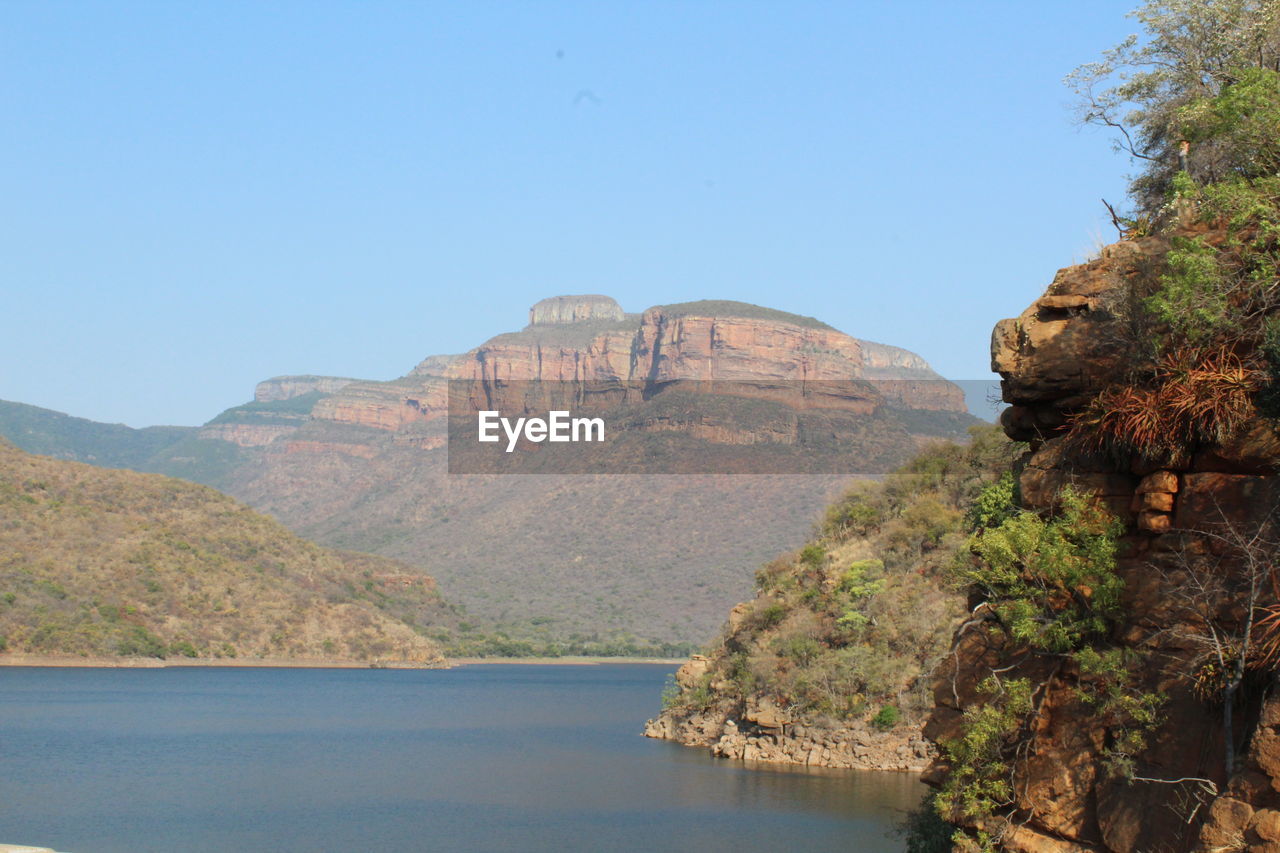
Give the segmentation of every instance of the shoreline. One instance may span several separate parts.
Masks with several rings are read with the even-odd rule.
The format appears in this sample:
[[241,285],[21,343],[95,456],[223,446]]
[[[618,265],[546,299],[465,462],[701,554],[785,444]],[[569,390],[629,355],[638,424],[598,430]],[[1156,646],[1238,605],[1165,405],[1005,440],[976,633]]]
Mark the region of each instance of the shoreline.
[[688,658],[613,657],[581,656],[565,656],[561,657],[538,657],[516,658],[502,657],[478,658],[450,658],[447,663],[451,666],[462,666],[496,664],[519,665],[598,665],[621,664],[679,665],[684,663]]
[[266,668],[351,669],[446,669],[465,666],[500,664],[540,666],[553,665],[660,664],[679,665],[684,659],[588,657],[584,656],[512,658],[452,658],[431,662],[388,661],[373,662],[332,659],[265,658],[143,658],[14,653],[0,655],[0,667],[159,669],[164,668],[216,668],[221,667]]

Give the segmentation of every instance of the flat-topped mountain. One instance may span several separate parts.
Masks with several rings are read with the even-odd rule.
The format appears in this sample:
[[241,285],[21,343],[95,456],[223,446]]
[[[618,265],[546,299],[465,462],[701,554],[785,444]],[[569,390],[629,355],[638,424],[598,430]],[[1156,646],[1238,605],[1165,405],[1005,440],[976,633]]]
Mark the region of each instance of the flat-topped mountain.
[[[399,558],[436,576],[448,598],[527,637],[625,638],[639,642],[702,642],[714,632],[725,609],[739,599],[757,563],[804,540],[817,513],[848,479],[820,455],[838,452],[869,477],[891,470],[934,437],[960,437],[976,420],[966,413],[962,394],[912,352],[853,338],[814,318],[732,301],[696,301],[627,312],[608,296],[556,296],[533,305],[525,329],[497,335],[464,354],[428,356],[400,379],[377,381],[315,376],[277,377],[259,384],[254,401],[225,411],[200,429],[134,465],[215,485],[321,543]],[[452,476],[447,473],[446,430],[449,380],[476,381],[500,396],[515,381],[625,381],[656,390],[633,415],[637,453],[658,442],[680,459],[701,460],[736,445],[764,441],[785,457],[786,445],[821,439],[814,474],[658,476],[545,475],[536,477]],[[791,403],[748,403],[730,394],[673,404],[675,386],[697,380],[761,380],[780,383],[867,381],[837,422],[814,421]],[[680,393],[703,393],[696,381]]]

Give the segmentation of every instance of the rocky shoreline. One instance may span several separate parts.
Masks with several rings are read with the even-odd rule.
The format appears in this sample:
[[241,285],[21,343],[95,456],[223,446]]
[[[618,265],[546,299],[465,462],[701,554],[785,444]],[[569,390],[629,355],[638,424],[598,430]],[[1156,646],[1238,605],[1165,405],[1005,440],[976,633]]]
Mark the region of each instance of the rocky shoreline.
[[[923,772],[937,755],[935,747],[922,735],[922,722],[904,722],[882,729],[863,719],[837,720],[827,717],[794,717],[767,697],[752,696],[741,702],[726,697],[704,709],[667,708],[656,718],[646,721],[643,734],[650,738],[671,740],[687,746],[708,748],[713,756],[731,759],[846,769]],[[704,675],[711,661],[701,655],[694,655],[676,674],[677,683],[692,684]]]
[[748,720],[738,721],[720,711],[678,719],[665,713],[647,722],[644,731],[646,737],[670,740],[689,746],[708,748],[713,756],[730,759],[845,769],[921,772],[928,766],[935,753],[933,747],[922,737],[920,725],[901,725],[887,732],[875,729],[859,721],[835,724],[824,721],[795,722],[768,729]]

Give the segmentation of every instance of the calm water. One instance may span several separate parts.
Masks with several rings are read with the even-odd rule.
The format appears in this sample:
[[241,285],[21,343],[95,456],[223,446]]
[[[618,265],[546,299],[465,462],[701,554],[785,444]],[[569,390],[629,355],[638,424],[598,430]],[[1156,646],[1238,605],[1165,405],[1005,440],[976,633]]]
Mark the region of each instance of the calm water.
[[439,671],[361,670],[174,669],[136,670],[0,668],[0,842],[45,845],[73,853],[113,851],[648,851],[898,850],[887,830],[922,792],[910,774],[748,770],[741,763],[713,760],[705,752],[639,737],[642,724],[654,711],[669,666],[492,666]]

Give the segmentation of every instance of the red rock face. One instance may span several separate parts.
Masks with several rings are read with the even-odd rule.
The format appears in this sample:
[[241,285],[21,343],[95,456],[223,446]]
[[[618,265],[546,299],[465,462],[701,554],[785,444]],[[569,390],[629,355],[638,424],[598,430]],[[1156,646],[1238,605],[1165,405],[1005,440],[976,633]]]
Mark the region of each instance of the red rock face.
[[317,391],[327,394],[335,392],[357,380],[345,378],[307,375],[309,376],[283,376],[265,380],[256,386],[254,399],[258,402],[268,402],[288,400],[305,394]]
[[[1072,688],[1078,675],[1068,666],[1051,678],[1015,783],[1017,823],[1004,837],[1004,849],[1045,851],[1274,850],[1280,833],[1280,737],[1280,699],[1253,700],[1238,711],[1239,718],[1260,717],[1263,723],[1243,751],[1243,769],[1229,777],[1224,768],[1222,710],[1197,698],[1177,667],[1191,653],[1178,630],[1187,610],[1175,606],[1169,585],[1187,559],[1220,559],[1219,570],[1238,573],[1242,566],[1187,532],[1253,527],[1280,502],[1280,442],[1272,425],[1250,422],[1223,446],[1205,447],[1158,467],[1138,459],[1124,462],[1084,453],[1064,436],[1066,419],[1120,376],[1127,361],[1125,306],[1144,271],[1158,269],[1169,246],[1162,237],[1108,246],[1099,260],[1060,271],[1045,295],[1015,319],[1001,320],[992,336],[992,366],[1001,374],[1004,399],[1014,405],[1001,420],[1011,438],[1032,442],[1020,473],[1021,498],[1029,509],[1049,510],[1064,485],[1099,495],[1127,524],[1118,570],[1126,581],[1126,620],[1116,633],[1122,643],[1143,651],[1142,688],[1165,693],[1164,721],[1138,759],[1141,776],[1165,781],[1189,777],[1208,779],[1222,795],[1192,813],[1195,797],[1186,784],[1128,783],[1107,772],[1102,754],[1114,735]],[[926,732],[937,743],[961,732],[963,710],[978,701],[976,685],[1006,659],[982,630],[958,635],[954,659],[937,673],[936,708]],[[1032,665],[1008,673],[1045,681],[1050,675]],[[936,780],[946,771],[941,764],[931,772]]]
[[266,446],[281,437],[292,433],[297,429],[297,425],[283,424],[213,424],[201,428],[197,436],[202,439],[216,439],[228,441],[243,447],[257,447]]
[[934,375],[923,360],[907,351],[878,344],[867,344],[837,331],[778,320],[677,314],[663,308],[648,309],[639,319],[627,319],[608,297],[584,297],[580,304],[565,296],[543,301],[531,309],[531,325],[523,332],[501,335],[462,356],[427,358],[410,377],[390,383],[353,382],[318,404],[312,414],[315,418],[394,432],[441,416],[447,408],[447,390],[439,379],[479,380],[488,384],[523,381],[696,380],[764,380],[801,381],[873,379],[883,396],[899,406],[940,411],[965,412],[963,393]]

